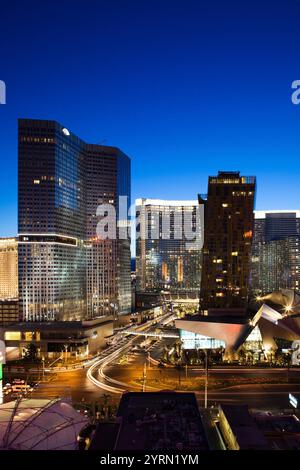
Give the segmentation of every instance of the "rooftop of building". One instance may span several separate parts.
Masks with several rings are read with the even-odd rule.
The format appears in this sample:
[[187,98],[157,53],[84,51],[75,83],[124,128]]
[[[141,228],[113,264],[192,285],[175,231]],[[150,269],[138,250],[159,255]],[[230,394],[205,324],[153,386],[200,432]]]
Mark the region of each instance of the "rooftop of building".
[[162,449],[195,450],[208,449],[205,433],[194,393],[179,393],[167,391],[163,392],[132,392],[123,394],[118,410],[117,415],[122,420],[115,447],[118,450],[157,450]]
[[284,214],[288,214],[290,215],[295,214],[296,218],[300,218],[300,210],[298,209],[290,210],[283,210],[279,209],[281,210],[258,210],[254,211],[254,215],[255,219],[265,219],[267,214],[274,215],[278,215],[282,217]]
[[102,144],[88,143],[72,132],[66,127],[59,122],[54,120],[35,119],[29,118],[19,118],[18,121],[20,129],[38,129],[36,130],[45,129],[54,129],[60,131],[67,137],[69,137],[77,141],[82,145],[84,145],[87,151],[92,152],[96,152],[103,155],[108,156],[120,156],[130,158],[116,146],[110,146]]
[[0,237],[0,243],[12,243],[17,242],[17,237]]
[[255,413],[253,416],[258,427],[268,441],[269,447],[273,450],[300,450],[300,420],[294,415],[283,415],[267,413]]
[[241,325],[250,323],[249,322],[249,318],[245,316],[231,315],[228,314],[224,315],[204,315],[196,314],[192,315],[186,314],[185,317],[176,320],[177,322],[181,321],[202,322],[218,323],[231,324],[241,324]]
[[242,176],[239,171],[218,171],[218,175],[214,176],[209,176],[209,183],[213,183],[242,184],[255,184],[256,182],[256,177],[254,176]]
[[227,420],[239,446],[241,450],[252,449],[268,449],[268,443],[264,435],[260,430],[257,425],[254,419],[250,414],[247,405],[242,405],[238,406],[234,405],[222,405],[221,408]]
[[49,330],[53,331],[62,330],[60,331],[69,330],[80,330],[78,329],[86,330],[101,325],[101,326],[113,322],[113,316],[102,316],[104,317],[99,317],[92,320],[72,321],[44,321],[40,322],[36,321],[32,322],[23,322],[15,323],[6,327],[6,331],[15,331],[16,329],[19,331],[29,331]]
[[154,206],[166,206],[177,207],[194,206],[198,206],[198,200],[168,200],[158,199],[144,198],[140,198],[135,201],[136,206],[145,206],[149,205]]

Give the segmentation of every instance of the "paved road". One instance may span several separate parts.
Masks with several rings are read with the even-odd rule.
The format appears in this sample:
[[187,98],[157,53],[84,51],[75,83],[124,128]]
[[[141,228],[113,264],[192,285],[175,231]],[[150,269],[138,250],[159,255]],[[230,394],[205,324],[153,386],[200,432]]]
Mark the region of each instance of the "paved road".
[[[286,369],[275,369],[269,368],[256,369],[242,368],[238,369],[233,367],[225,369],[221,368],[210,369],[209,374],[211,378],[228,380],[233,374],[236,378],[237,382],[246,378],[250,379],[261,380],[264,376],[276,383],[270,384],[264,384],[258,383],[254,384],[240,385],[217,390],[209,391],[209,398],[208,403],[211,404],[218,402],[230,404],[241,404],[246,403],[252,407],[266,409],[288,408],[288,393],[300,393],[300,369],[292,369],[289,373],[289,378],[290,382],[287,382],[287,373]],[[141,390],[141,384],[143,375],[144,363],[147,362],[147,356],[142,354],[130,355],[128,364],[120,365],[116,363],[104,368],[104,375],[109,379],[123,383],[131,383],[123,389]],[[146,390],[151,391],[156,387],[157,390],[169,388],[164,382],[164,378],[172,379],[177,384],[178,378],[178,370],[166,368],[161,371],[156,367],[150,367],[147,371],[147,381],[148,379],[152,387],[146,386]],[[198,367],[188,369],[188,377],[194,379],[204,375],[203,369]],[[199,403],[204,403],[204,392],[195,390]],[[186,375],[184,369],[181,373],[182,381]],[[117,388],[123,388],[119,384]],[[106,383],[112,383],[102,380]],[[154,384],[156,379],[157,385]]]
[[[213,403],[240,404],[246,403],[251,407],[264,409],[283,408],[288,407],[288,392],[300,393],[300,385],[296,384],[283,384],[281,385],[249,385],[239,386],[225,390],[210,391],[208,397],[208,404],[212,405]],[[100,389],[94,385],[87,379],[85,371],[76,371],[65,374],[59,374],[55,380],[50,384],[40,385],[33,395],[37,397],[50,398],[58,396],[67,396],[71,397],[73,401],[81,402],[83,398],[85,402],[98,401],[106,392]],[[200,405],[204,405],[204,396],[203,392],[197,392],[197,398]],[[120,395],[111,394],[112,401],[118,402]]]
[[[98,368],[92,366],[88,369],[71,370],[64,372],[58,372],[52,377],[51,383],[40,383],[31,396],[39,397],[43,397],[47,398],[60,396],[69,397],[74,401],[79,402],[83,401],[87,402],[96,401],[105,394],[111,395],[113,401],[118,401],[122,392],[128,387],[122,387],[119,394],[110,393],[111,382],[101,378],[98,374]],[[118,339],[112,347],[103,354],[104,358],[98,360],[101,364],[105,359],[105,357],[108,353],[108,362],[111,360],[110,357],[115,357],[118,350],[120,355],[126,353],[132,346],[140,343],[144,339],[141,337],[135,337],[125,338],[118,333],[115,338]],[[146,330],[152,326],[153,320],[152,320],[140,326],[136,326],[136,330]],[[94,377],[101,380],[105,388],[100,388],[93,383]],[[162,319],[166,319],[172,314],[168,313],[163,315]],[[108,351],[112,351],[111,355]]]
[[101,391],[87,380],[86,374],[86,370],[77,370],[75,371],[71,371],[67,373],[59,373],[48,383],[40,383],[36,389],[33,396],[47,398],[59,396],[71,397],[74,401],[80,401],[83,397],[86,401],[90,400],[94,400],[97,396],[101,395]]
[[[87,377],[87,370],[82,369],[63,373],[58,373],[49,384],[40,384],[33,394],[37,397],[45,397],[68,396],[78,403],[82,401],[89,402],[98,400],[105,394],[109,394],[113,402],[118,402],[122,392],[128,390],[141,391],[144,368],[144,362],[148,363],[147,354],[139,353],[129,354],[129,362],[121,366],[118,362],[118,353],[114,355],[106,361],[102,359],[90,371],[91,376]],[[237,386],[209,391],[208,400],[209,405],[216,403],[225,403],[238,404],[247,403],[250,407],[266,409],[279,408],[288,408],[288,392],[300,393],[300,369],[291,369],[289,373],[289,383],[287,383],[287,369],[263,368],[252,369],[247,367],[243,368],[227,368],[213,367],[209,372],[209,377],[219,380],[228,380],[232,376],[236,376]],[[173,388],[176,388],[179,380],[179,374],[177,370],[169,368],[160,369],[152,365],[147,371],[146,391],[159,390],[170,388],[169,380],[173,380]],[[188,377],[193,380],[204,376],[204,368],[198,367],[188,368]],[[246,378],[258,381],[266,376],[276,383],[267,385],[259,383],[243,385],[238,385]],[[204,392],[196,389],[197,398],[200,404],[204,403]],[[138,344],[142,339],[136,336],[131,344]],[[185,369],[180,373],[183,381],[185,376]],[[162,350],[164,345],[162,341],[157,349]],[[120,354],[128,352],[122,346]]]

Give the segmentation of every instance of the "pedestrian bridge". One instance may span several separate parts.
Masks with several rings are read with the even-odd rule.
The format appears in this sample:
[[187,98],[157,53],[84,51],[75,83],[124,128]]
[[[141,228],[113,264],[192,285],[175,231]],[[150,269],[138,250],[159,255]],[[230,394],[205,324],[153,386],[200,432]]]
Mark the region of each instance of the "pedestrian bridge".
[[170,330],[172,331],[167,330],[155,331],[138,331],[133,329],[129,329],[121,333],[121,334],[126,335],[132,335],[148,337],[154,337],[162,339],[163,338],[179,338],[179,333],[175,330]]

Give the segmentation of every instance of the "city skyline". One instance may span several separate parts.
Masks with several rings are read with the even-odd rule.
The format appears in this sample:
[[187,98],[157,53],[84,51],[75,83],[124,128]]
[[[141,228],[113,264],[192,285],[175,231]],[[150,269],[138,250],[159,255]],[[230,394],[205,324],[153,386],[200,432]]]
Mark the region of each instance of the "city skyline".
[[[70,450],[67,461],[128,466],[213,463],[216,453],[206,451],[300,450],[300,161],[299,156],[300,70],[298,58],[300,3],[293,0],[116,0],[19,0],[0,2],[0,218],[0,452],[8,461],[33,458],[35,464],[45,457],[52,465],[61,460],[60,450]],[[221,454],[222,464],[233,453]]]
[[[159,197],[163,199],[192,199],[206,183],[207,176],[223,169],[239,170],[244,174],[256,174],[258,184],[256,210],[297,209],[299,197],[297,174],[299,167],[297,138],[300,106],[291,104],[292,82],[298,78],[297,54],[298,14],[300,6],[290,2],[290,8],[274,1],[271,13],[267,2],[249,5],[246,16],[243,7],[231,0],[228,6],[219,1],[216,9],[204,3],[192,2],[187,9],[181,2],[153,3],[149,6],[134,1],[123,7],[118,1],[108,4],[93,1],[89,10],[76,5],[68,9],[68,1],[59,6],[59,14],[50,2],[39,3],[31,0],[28,8],[5,5],[2,10],[3,18],[14,16],[15,26],[21,34],[14,40],[7,41],[9,21],[4,21],[0,32],[2,66],[0,79],[6,81],[7,103],[0,106],[0,154],[3,182],[0,191],[1,236],[15,236],[17,232],[17,119],[23,117],[56,120],[65,124],[76,134],[91,142],[119,146],[132,158],[133,180],[132,201],[140,197]],[[55,35],[45,23],[53,14],[56,21]],[[37,36],[54,47],[42,50]],[[79,42],[74,34],[78,27],[82,28]],[[98,24],[99,15],[103,20],[99,29]],[[77,55],[82,58],[77,64]]]

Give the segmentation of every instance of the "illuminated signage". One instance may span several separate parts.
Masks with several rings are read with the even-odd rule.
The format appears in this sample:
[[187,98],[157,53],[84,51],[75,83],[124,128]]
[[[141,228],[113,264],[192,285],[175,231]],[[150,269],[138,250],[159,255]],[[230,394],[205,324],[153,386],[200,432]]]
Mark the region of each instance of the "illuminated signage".
[[296,397],[290,393],[289,394],[289,401],[291,405],[295,408],[298,408],[298,401]]

